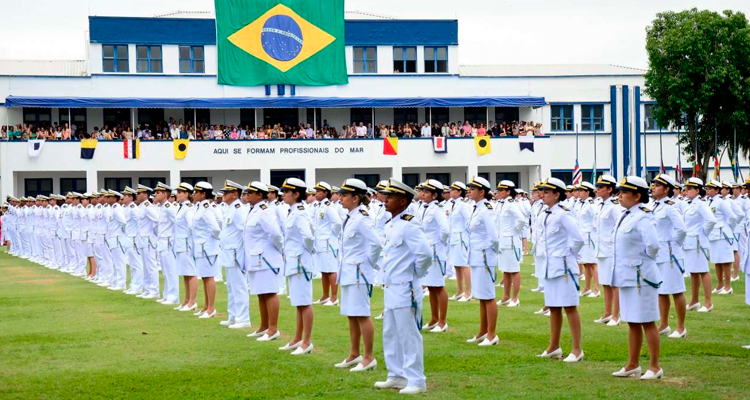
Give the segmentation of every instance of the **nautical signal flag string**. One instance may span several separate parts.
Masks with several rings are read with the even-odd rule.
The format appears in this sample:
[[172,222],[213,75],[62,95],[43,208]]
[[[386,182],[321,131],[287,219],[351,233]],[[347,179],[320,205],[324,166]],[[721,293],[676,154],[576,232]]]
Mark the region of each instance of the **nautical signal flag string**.
[[80,157],[83,159],[92,159],[94,155],[98,141],[97,139],[81,139],[81,148]]
[[179,160],[184,159],[188,150],[189,139],[176,139],[173,141],[174,153],[174,158]]
[[396,137],[386,137],[383,141],[383,155],[397,155],[398,153],[398,138]]
[[491,143],[489,137],[485,136],[479,136],[474,138],[475,145],[478,155],[483,155],[491,153]]
[[136,159],[140,158],[140,139],[123,139],[123,148],[124,152],[123,154],[125,159]]

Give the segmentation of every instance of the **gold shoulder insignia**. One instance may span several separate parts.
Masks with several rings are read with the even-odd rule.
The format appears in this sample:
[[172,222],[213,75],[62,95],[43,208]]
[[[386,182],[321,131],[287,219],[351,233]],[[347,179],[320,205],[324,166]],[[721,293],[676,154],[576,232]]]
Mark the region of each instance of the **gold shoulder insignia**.
[[487,208],[488,209],[492,210],[493,208],[493,206],[488,202],[485,203],[485,204]]
[[204,203],[204,208],[209,208],[209,204],[208,203]]
[[130,208],[135,208],[135,205],[132,203],[131,202]]
[[514,202],[514,199],[510,198],[509,200],[508,198],[508,202],[512,202],[510,203]]
[[329,200],[326,200],[324,204],[327,206],[329,206],[331,204]]
[[612,200],[612,203],[615,204],[619,204],[619,199],[616,199]]
[[644,206],[639,206],[639,208],[643,211],[650,214],[651,210]]
[[239,203],[238,202],[235,206],[235,208],[239,209],[240,207],[241,209],[241,204]]
[[402,215],[401,219],[408,221],[412,220],[413,219],[413,215],[407,214],[403,214],[405,215]]
[[666,204],[670,205],[674,205],[675,203],[675,202],[671,200],[667,200],[669,201],[666,201]]
[[298,208],[298,210],[305,210],[305,207],[302,205],[300,205],[296,208]]
[[589,204],[594,204],[594,200],[591,198],[588,199]]
[[267,205],[263,204],[261,204],[260,207],[261,210],[264,210],[268,208]]
[[168,201],[165,205],[165,207],[168,207],[166,208],[170,207],[170,203]]
[[147,203],[146,201],[145,206],[150,206],[151,205],[148,201]]
[[369,216],[368,212],[366,210],[362,209],[360,209],[360,213],[364,216]]
[[562,205],[559,206],[565,211],[570,211],[570,209]]

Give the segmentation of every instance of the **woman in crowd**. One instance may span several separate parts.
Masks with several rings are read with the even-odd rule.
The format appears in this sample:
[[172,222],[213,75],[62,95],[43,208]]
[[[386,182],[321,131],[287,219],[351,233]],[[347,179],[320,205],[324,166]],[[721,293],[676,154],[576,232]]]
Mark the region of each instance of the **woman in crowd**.
[[[700,198],[706,193],[702,181],[698,178],[692,177],[684,184],[687,203],[684,214],[684,220],[687,232],[687,236],[683,245],[685,260],[685,270],[691,274],[691,300],[686,309],[687,311],[696,310],[703,312],[713,308],[711,300],[711,277],[709,273],[709,241],[706,233],[711,232],[716,224],[716,218],[709,208],[707,203]],[[698,300],[701,284],[704,290],[704,303],[702,307]]]
[[[659,365],[660,338],[655,322],[660,318],[659,309],[658,290],[662,283],[661,275],[657,266],[656,259],[660,246],[652,212],[642,205],[649,203],[649,187],[645,180],[639,177],[629,176],[621,181],[618,187],[620,205],[625,209],[616,226],[614,236],[614,253],[612,281],[613,286],[618,287],[621,307],[621,319],[629,324],[629,357],[627,365],[611,375],[618,377],[627,377],[634,376],[643,379],[659,379],[663,377],[663,371]],[[639,360],[644,333],[647,341],[650,362],[648,371],[642,376]]]
[[543,191],[542,201],[547,206],[539,226],[542,230],[541,234],[544,238],[546,253],[544,257],[546,265],[544,271],[544,297],[545,305],[550,311],[550,342],[548,347],[539,357],[561,359],[563,354],[560,344],[561,333],[563,320],[561,311],[564,309],[568,320],[572,342],[572,349],[569,355],[565,358],[564,362],[578,362],[584,359],[584,353],[581,347],[581,322],[577,307],[579,303],[578,270],[576,263],[578,254],[584,243],[573,217],[569,211],[560,202],[565,199],[566,186],[562,181],[556,178],[549,178],[538,187]]
[[[350,337],[350,355],[340,363],[334,365],[338,368],[347,368],[353,366],[349,371],[356,372],[374,369],[378,365],[373,356],[374,327],[371,318],[370,299],[372,294],[375,271],[382,247],[378,234],[375,230],[374,223],[367,210],[370,201],[366,198],[367,186],[359,179],[347,179],[342,185],[339,191],[341,195],[341,205],[347,212],[341,236],[341,248],[338,282],[341,286],[342,298],[340,313],[348,317]],[[363,341],[364,355],[360,355],[360,337]]]

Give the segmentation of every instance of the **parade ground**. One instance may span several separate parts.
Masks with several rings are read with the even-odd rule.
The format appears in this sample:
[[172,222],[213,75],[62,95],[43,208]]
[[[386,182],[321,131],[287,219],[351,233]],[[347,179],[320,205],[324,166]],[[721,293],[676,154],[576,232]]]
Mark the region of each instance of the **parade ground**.
[[[283,336],[274,342],[259,343],[245,335],[252,330],[231,330],[217,324],[225,314],[204,321],[160,304],[102,288],[75,277],[6,255],[3,248],[0,258],[0,366],[0,399],[269,399],[292,398],[361,399],[396,398],[397,392],[372,389],[374,382],[386,378],[385,365],[379,365],[374,372],[354,373],[332,367],[348,355],[348,323],[336,307],[314,306],[315,320],[313,335],[315,349],[312,356],[294,356],[276,349],[289,341],[295,314],[286,296],[281,296],[280,328]],[[543,305],[543,294],[529,292],[535,282],[531,260],[527,255],[523,268],[522,304],[517,308],[499,307],[498,325],[499,347],[484,348],[464,342],[478,330],[478,302],[451,303],[448,316],[449,333],[423,333],[428,395],[437,399],[481,398],[546,399],[748,399],[750,363],[750,351],[743,349],[750,326],[744,302],[744,283],[735,285],[734,295],[715,296],[713,313],[687,313],[688,338],[681,340],[662,338],[661,363],[667,372],[662,380],[648,381],[614,378],[609,375],[623,366],[627,359],[627,324],[614,328],[592,323],[603,309],[603,298],[581,299],[585,361],[573,365],[535,357],[547,347],[550,323],[546,317],[532,314]],[[375,358],[382,361],[382,321],[375,321]],[[383,301],[382,290],[375,288],[372,301],[373,316],[381,313]],[[217,309],[226,312],[226,285],[218,284]],[[250,307],[254,328],[259,320],[256,298],[252,295]],[[571,351],[568,330],[563,328],[562,351]],[[643,346],[641,366],[648,366],[647,348]],[[319,298],[320,281],[314,281],[315,298]],[[455,291],[455,281],[448,280],[449,295]]]

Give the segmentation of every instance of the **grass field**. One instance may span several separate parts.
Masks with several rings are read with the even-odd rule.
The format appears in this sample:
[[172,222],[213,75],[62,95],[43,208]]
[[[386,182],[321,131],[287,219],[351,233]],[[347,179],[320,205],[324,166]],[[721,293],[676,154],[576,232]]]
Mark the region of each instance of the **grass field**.
[[[221,318],[202,320],[154,302],[110,291],[70,276],[1,253],[0,260],[0,399],[219,399],[242,398],[265,399],[292,398],[361,399],[398,397],[397,392],[374,390],[373,383],[386,377],[382,351],[382,323],[376,320],[376,357],[380,364],[375,372],[354,373],[332,367],[348,353],[348,324],[337,308],[316,306],[312,356],[293,357],[276,349],[287,341],[294,326],[294,312],[286,298],[281,298],[281,340],[260,344],[241,332],[217,325]],[[542,306],[543,295],[529,292],[535,283],[529,258],[523,266],[524,284],[519,309],[500,308],[498,326],[501,346],[482,348],[464,342],[478,329],[478,303],[450,303],[448,316],[449,334],[424,333],[425,361],[429,396],[441,399],[477,398],[672,399],[750,398],[750,352],[740,346],[750,344],[750,308],[744,304],[744,282],[735,283],[735,295],[716,297],[714,312],[707,314],[688,313],[687,325],[689,334],[686,340],[662,339],[661,357],[666,379],[648,382],[613,378],[609,374],[623,366],[627,357],[627,326],[605,327],[592,322],[602,311],[603,299],[582,299],[584,361],[574,365],[534,357],[548,346],[549,318],[532,314]],[[219,283],[218,310],[226,312],[226,287]],[[382,290],[374,290],[373,313],[382,310]],[[254,298],[250,299],[253,324],[259,321]],[[570,352],[570,339],[564,326],[563,351]],[[642,353],[642,367],[648,367],[645,347]],[[449,281],[451,295],[456,282]],[[316,280],[316,295],[321,290]]]

